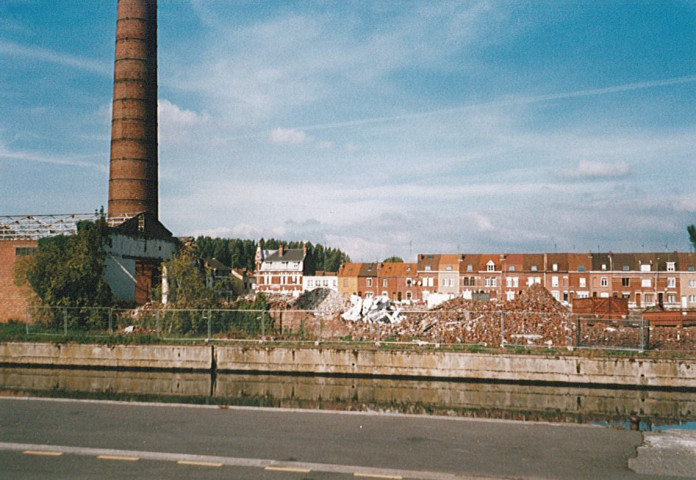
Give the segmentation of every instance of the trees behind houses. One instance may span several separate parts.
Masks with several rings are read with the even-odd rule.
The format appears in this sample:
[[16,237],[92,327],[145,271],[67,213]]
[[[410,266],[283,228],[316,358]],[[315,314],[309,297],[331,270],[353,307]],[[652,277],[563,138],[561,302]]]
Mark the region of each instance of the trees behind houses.
[[[295,249],[303,248],[306,242],[296,241],[285,241],[274,239],[262,239],[258,242],[251,240],[216,238],[201,236],[196,239],[195,254],[202,258],[213,258],[233,268],[245,268],[251,271],[255,269],[255,253],[259,242],[263,249],[274,250],[278,248],[281,243],[288,248]],[[340,250],[318,244],[306,243],[308,268],[311,273],[317,270],[323,270],[333,272],[337,272],[342,262],[350,262],[350,257]]]
[[696,226],[692,224],[687,227],[687,233],[688,231],[690,241],[695,252],[696,252]]

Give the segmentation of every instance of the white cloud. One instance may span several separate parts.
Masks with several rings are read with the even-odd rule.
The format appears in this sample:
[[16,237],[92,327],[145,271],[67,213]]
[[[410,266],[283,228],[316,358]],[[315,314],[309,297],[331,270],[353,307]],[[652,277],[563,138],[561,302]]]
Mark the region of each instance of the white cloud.
[[271,132],[270,139],[273,144],[282,145],[298,145],[306,143],[311,140],[304,131],[295,129],[276,128]]
[[614,178],[627,177],[630,173],[630,166],[628,162],[623,161],[610,163],[594,161],[580,161],[576,168],[563,170],[555,170],[554,175],[560,178],[575,179],[591,179]]

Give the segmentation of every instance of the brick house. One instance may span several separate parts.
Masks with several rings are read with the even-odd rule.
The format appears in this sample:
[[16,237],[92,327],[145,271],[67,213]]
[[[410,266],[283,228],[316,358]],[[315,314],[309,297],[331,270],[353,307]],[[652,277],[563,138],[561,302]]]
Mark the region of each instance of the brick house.
[[305,245],[302,249],[287,249],[283,244],[276,250],[265,250],[258,245],[255,260],[256,266],[254,291],[260,293],[266,293],[290,295],[297,297],[302,293],[304,275],[308,274],[307,255],[307,249]]

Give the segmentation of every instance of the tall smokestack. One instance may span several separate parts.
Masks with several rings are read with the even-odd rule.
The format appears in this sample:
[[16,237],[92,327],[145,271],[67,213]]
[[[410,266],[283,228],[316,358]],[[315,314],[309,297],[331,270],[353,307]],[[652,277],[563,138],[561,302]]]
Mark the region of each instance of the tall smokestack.
[[157,96],[157,0],[118,0],[114,76],[110,165],[108,211],[108,217],[129,217],[142,212],[148,212],[158,218],[158,134],[157,117],[158,113]]

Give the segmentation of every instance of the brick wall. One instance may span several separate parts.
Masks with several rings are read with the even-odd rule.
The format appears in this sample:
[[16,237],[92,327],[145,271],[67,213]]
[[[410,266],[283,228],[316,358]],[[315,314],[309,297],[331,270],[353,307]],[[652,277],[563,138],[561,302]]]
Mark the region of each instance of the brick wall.
[[38,242],[34,240],[0,240],[0,322],[6,322],[11,319],[24,320],[25,312],[25,308],[27,303],[21,289],[14,284],[13,277],[13,272],[17,257],[17,248],[36,247]]

